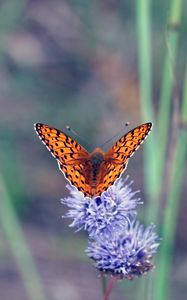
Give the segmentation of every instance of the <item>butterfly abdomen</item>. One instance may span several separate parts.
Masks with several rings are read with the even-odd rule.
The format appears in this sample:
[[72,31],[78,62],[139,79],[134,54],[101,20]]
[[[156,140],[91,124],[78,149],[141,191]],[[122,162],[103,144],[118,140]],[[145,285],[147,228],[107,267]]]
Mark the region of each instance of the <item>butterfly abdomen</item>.
[[101,149],[97,148],[91,153],[90,158],[92,169],[90,181],[91,181],[91,186],[96,186],[99,178],[98,177],[99,173],[100,174],[99,170],[100,172],[100,166],[101,164],[104,160],[104,153]]

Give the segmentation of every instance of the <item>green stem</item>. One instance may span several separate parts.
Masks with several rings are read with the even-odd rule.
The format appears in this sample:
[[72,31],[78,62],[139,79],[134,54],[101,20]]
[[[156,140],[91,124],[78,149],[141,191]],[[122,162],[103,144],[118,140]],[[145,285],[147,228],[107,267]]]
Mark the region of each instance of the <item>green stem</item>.
[[[150,8],[151,0],[141,0],[137,2],[136,9],[137,28],[138,44],[139,71],[140,85],[141,112],[143,121],[154,121],[154,115],[152,99],[152,77],[151,54],[151,29],[150,12]],[[147,221],[151,220],[152,222],[155,218],[155,216],[158,209],[156,208],[157,202],[155,200],[157,192],[157,186],[155,172],[155,161],[153,158],[156,152],[154,142],[154,127],[144,146],[144,164],[145,188],[148,199],[149,199],[146,216],[147,216]]]
[[[137,31],[138,49],[139,69],[140,91],[141,109],[142,121],[150,121],[154,122],[154,114],[152,98],[152,78],[151,49],[151,14],[150,10],[151,0],[141,0],[137,1],[136,8]],[[144,166],[145,188],[146,193],[148,201],[145,214],[147,222],[156,220],[158,212],[157,190],[157,179],[155,171],[156,169],[155,162],[154,158],[156,153],[155,142],[155,129],[153,126],[153,130],[147,140],[144,146]],[[142,281],[138,290],[137,298],[145,299],[145,293],[148,297],[149,290],[152,290],[152,282],[153,278],[151,275],[145,285],[145,280]]]
[[[166,40],[168,46],[171,51],[171,54],[166,48],[166,51],[163,69],[161,90],[160,103],[157,126],[158,128],[158,149],[156,158],[157,164],[157,174],[158,186],[159,192],[161,192],[164,175],[164,171],[166,156],[166,152],[168,141],[168,135],[170,123],[171,105],[172,94],[173,84],[173,80],[171,72],[171,63],[173,68],[175,68],[175,65],[178,47],[179,27],[180,29],[182,6],[182,0],[173,0],[171,4],[169,17],[167,27],[168,27]],[[172,52],[172,58],[170,57]]]
[[[170,269],[174,243],[176,228],[176,224],[178,213],[180,194],[185,168],[185,164],[187,155],[187,130],[184,126],[179,130],[179,134],[173,159],[173,163],[171,167],[171,176],[170,187],[167,202],[167,206],[165,210],[162,234],[163,241],[161,245],[157,275],[155,294],[155,300],[161,300],[170,299],[169,294],[169,287]],[[184,124],[187,124],[187,65],[186,70],[184,86],[184,92],[181,116],[181,119]]]
[[10,197],[1,174],[0,175],[0,192],[1,198],[0,205],[0,221],[6,237],[7,241],[8,241],[14,257],[18,266],[28,297],[28,299],[33,300],[46,300],[44,295],[43,288],[32,257],[24,237],[23,233],[16,215],[12,205]]

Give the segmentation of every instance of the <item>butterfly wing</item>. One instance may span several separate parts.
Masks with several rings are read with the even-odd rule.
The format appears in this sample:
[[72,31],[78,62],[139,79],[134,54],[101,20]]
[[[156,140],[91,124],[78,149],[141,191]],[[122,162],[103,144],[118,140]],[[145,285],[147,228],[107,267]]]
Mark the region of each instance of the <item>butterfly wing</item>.
[[75,186],[86,195],[88,195],[90,191],[90,187],[87,181],[88,176],[91,171],[91,166],[89,162],[89,154],[87,150],[75,141],[69,136],[57,129],[41,123],[37,123],[35,126],[35,130],[39,137],[46,146],[53,156],[57,161],[60,169],[64,174],[67,179]]
[[63,165],[59,163],[59,169],[63,172],[65,176],[79,191],[83,192],[84,195],[90,197],[94,195],[92,191],[92,188],[89,183],[88,179],[90,176],[91,170],[91,166],[89,162],[83,161],[78,164],[72,165]]
[[152,127],[152,123],[146,123],[137,127],[130,131],[119,139],[108,151],[105,155],[105,159],[101,166],[100,171],[103,173],[99,176],[102,180],[97,184],[96,194],[101,194],[102,191],[107,190],[109,186],[113,185],[117,178],[119,178],[126,168],[128,163],[129,159],[140,146],[146,138],[150,131]]

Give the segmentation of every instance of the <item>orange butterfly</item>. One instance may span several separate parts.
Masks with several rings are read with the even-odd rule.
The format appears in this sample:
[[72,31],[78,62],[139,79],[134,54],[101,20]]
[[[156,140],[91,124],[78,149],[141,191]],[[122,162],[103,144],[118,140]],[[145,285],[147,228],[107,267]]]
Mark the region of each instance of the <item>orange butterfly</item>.
[[148,135],[152,127],[152,123],[145,123],[135,128],[124,135],[105,153],[100,148],[96,148],[93,152],[89,153],[88,151],[69,136],[59,130],[44,124],[38,123],[35,126],[36,133],[57,161],[60,169],[68,180],[80,191],[86,196],[92,197],[97,195],[98,196],[116,181],[127,167],[128,161],[129,159]]

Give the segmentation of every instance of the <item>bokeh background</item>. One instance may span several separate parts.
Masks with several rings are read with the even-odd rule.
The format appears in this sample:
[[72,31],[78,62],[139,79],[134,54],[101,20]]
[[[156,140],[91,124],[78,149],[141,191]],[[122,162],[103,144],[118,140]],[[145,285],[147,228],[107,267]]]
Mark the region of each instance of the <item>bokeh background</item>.
[[[121,130],[119,137],[127,130],[125,123],[130,122],[129,130],[145,121],[154,121],[154,129],[146,142],[131,160],[126,172],[134,182],[133,188],[141,190],[141,197],[145,204],[139,208],[139,217],[144,224],[152,221],[157,224],[160,235],[170,237],[169,241],[163,237],[162,244],[167,245],[161,251],[162,255],[161,259],[157,258],[154,275],[149,274],[144,278],[121,282],[114,289],[111,299],[135,300],[160,278],[159,297],[153,288],[148,298],[141,296],[142,299],[186,299],[187,289],[187,241],[186,237],[187,219],[187,174],[185,158],[187,137],[186,132],[187,113],[186,106],[185,75],[187,44],[187,1],[157,0],[158,1],[105,0],[85,1],[81,0],[0,0],[0,203],[0,299],[7,300],[87,300],[102,299],[101,280],[84,252],[87,244],[87,235],[83,232],[76,233],[68,227],[70,221],[60,218],[68,209],[60,204],[60,198],[67,196],[66,181],[58,169],[55,161],[38,139],[33,128],[34,122],[42,122],[63,130],[69,125],[84,139],[71,135],[89,150],[102,144]],[[167,273],[162,262],[165,258],[169,257]],[[116,137],[104,145],[104,151],[115,141]],[[168,287],[166,291],[163,287],[163,282]],[[163,152],[159,153],[163,146]]]

